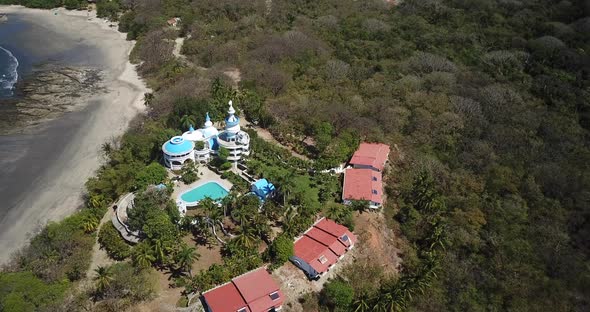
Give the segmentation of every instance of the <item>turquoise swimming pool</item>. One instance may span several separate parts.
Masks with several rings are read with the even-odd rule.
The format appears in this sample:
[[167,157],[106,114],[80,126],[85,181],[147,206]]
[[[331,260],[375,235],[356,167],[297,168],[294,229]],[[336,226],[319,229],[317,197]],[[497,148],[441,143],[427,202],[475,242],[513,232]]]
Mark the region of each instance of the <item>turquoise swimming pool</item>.
[[214,200],[219,200],[223,198],[228,195],[229,191],[219,184],[219,183],[211,181],[213,182],[208,182],[185,192],[180,195],[180,199],[185,202],[187,206],[194,206],[200,201],[207,197],[208,197]]

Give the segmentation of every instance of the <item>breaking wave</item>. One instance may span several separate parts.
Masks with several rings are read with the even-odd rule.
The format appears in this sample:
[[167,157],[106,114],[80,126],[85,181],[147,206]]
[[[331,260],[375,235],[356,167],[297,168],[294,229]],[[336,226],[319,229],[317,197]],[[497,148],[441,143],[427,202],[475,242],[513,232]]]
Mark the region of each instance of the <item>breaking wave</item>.
[[8,56],[6,63],[5,68],[0,68],[0,89],[5,91],[9,91],[9,92],[13,90],[15,85],[18,80],[18,71],[17,71],[19,64],[18,59],[8,50],[0,46],[0,50],[4,52]]

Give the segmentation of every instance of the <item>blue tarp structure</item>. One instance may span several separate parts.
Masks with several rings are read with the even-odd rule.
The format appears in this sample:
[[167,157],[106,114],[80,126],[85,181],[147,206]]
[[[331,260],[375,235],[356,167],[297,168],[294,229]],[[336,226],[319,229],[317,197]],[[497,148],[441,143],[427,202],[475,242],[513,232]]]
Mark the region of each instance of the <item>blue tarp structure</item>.
[[261,179],[256,181],[256,182],[252,184],[251,191],[257,195],[261,200],[264,200],[271,194],[275,191],[275,186],[267,180],[265,179]]

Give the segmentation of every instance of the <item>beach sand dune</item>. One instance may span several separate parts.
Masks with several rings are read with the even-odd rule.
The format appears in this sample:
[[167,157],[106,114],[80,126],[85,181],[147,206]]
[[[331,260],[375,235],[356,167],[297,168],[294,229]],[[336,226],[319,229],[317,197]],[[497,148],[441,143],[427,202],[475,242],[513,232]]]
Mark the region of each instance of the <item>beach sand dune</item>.
[[[99,167],[102,160],[100,150],[102,144],[123,134],[131,120],[145,109],[143,102],[143,94],[149,91],[138,76],[133,65],[129,63],[128,57],[134,43],[125,40],[125,35],[116,31],[116,27],[110,27],[110,23],[96,18],[94,13],[83,11],[68,11],[61,9],[51,11],[30,9],[14,6],[0,6],[0,12],[17,15],[22,19],[46,28],[52,33],[68,36],[94,50],[88,63],[103,70],[103,82],[107,91],[91,97],[86,105],[55,120],[49,121],[24,134],[0,136],[0,263],[8,260],[11,254],[26,243],[27,239],[46,222],[61,219],[78,209],[83,202],[84,183]],[[80,64],[84,63],[84,55],[80,55]]]

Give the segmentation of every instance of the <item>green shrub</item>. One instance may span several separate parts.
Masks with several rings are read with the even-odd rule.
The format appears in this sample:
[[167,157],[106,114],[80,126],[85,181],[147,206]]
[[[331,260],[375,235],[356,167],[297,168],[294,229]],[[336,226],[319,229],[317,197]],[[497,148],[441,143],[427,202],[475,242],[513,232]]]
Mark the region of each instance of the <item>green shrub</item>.
[[19,256],[18,261],[21,269],[31,271],[38,277],[47,282],[51,282],[60,281],[66,278],[73,281],[83,278],[90,264],[91,251],[94,244],[95,239],[93,235],[85,233],[83,229],[83,225],[87,217],[92,215],[90,210],[83,210],[83,213],[77,213],[59,222],[53,222],[48,224],[37,236],[33,237],[29,246],[25,248]]
[[[100,290],[100,296],[105,300],[100,304],[107,305],[111,302],[116,301],[118,310],[125,310],[124,308],[129,306],[134,303],[151,299],[155,293],[156,278],[155,271],[151,268],[137,271],[130,263],[125,262],[112,265],[109,269],[111,279],[106,288]],[[105,311],[99,307],[96,311]]]
[[269,257],[271,262],[273,262],[273,267],[278,267],[282,265],[289,260],[289,259],[294,253],[294,244],[292,239],[285,234],[281,234],[275,239],[269,247],[268,252]]
[[198,150],[203,150],[205,147],[205,143],[202,141],[199,141],[195,142],[195,149]]
[[230,169],[232,165],[230,162],[226,162],[222,163],[219,167],[219,169],[224,171]]
[[5,311],[21,311],[25,312],[42,310],[46,307],[52,305],[61,301],[70,284],[66,279],[56,283],[45,283],[31,272],[25,271],[23,272],[0,273],[0,310]]
[[354,298],[354,290],[349,284],[342,280],[337,279],[335,280],[331,280],[326,283],[320,294],[320,303],[324,305],[329,307],[334,310],[345,310],[349,307],[352,302]]
[[117,229],[113,226],[111,222],[106,222],[101,228],[98,236],[98,240],[101,245],[101,247],[105,249],[110,257],[116,260],[123,260],[129,257],[131,253],[131,249],[129,245],[124,241]]
[[120,12],[121,8],[118,0],[98,0],[96,6],[97,4],[97,16],[100,18],[108,18],[109,20],[116,21],[118,18],[118,13]]
[[80,4],[82,4],[77,0],[64,0],[63,4],[66,9],[73,10],[80,8]]
[[137,189],[145,189],[149,185],[153,185],[158,184],[164,181],[168,174],[166,169],[158,163],[154,162],[147,166],[137,173],[135,181]]

